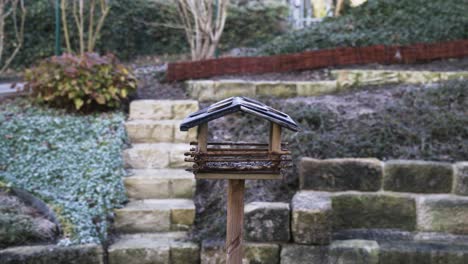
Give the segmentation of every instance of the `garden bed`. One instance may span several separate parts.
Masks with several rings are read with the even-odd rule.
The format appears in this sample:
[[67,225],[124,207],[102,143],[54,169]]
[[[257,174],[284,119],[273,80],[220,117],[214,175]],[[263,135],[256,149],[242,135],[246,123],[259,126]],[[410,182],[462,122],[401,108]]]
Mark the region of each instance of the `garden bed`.
[[63,111],[34,106],[24,99],[4,100],[0,106],[0,179],[14,187],[25,189],[48,203],[54,210],[61,224],[63,232],[61,244],[101,243],[106,240],[113,209],[118,206],[126,199],[122,179],[125,174],[121,153],[126,141],[126,134],[123,124],[125,116],[118,112],[88,115],[69,114]]
[[[295,163],[304,156],[322,159],[329,158],[360,157],[375,157],[382,160],[395,159],[415,159],[451,162],[465,160],[468,155],[468,86],[468,81],[451,81],[450,82],[422,85],[393,85],[377,87],[369,87],[365,90],[345,92],[341,94],[316,97],[261,100],[263,102],[291,115],[294,120],[298,122],[302,130],[295,134],[286,132],[286,141],[289,141]],[[199,180],[197,184],[197,194],[195,199],[197,207],[196,227],[195,236],[216,238],[224,235],[225,208],[225,183],[221,181],[213,181]],[[247,115],[232,115],[210,122],[211,139],[218,141],[257,141],[266,140],[263,136],[254,131],[268,131],[267,123]],[[246,203],[253,201],[280,201],[289,202],[292,196],[298,189],[297,171],[288,171],[284,181],[257,181],[247,182]]]

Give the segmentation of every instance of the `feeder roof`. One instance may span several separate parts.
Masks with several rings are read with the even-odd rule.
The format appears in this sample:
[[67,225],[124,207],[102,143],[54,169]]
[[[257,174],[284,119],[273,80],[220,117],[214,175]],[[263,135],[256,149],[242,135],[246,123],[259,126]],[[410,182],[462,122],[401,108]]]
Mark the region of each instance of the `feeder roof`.
[[245,97],[232,97],[218,102],[208,107],[191,114],[187,117],[184,120],[180,126],[180,131],[186,131],[191,128],[236,112],[245,112],[268,120],[293,131],[298,131],[299,129],[298,125],[291,119],[289,115],[274,109],[258,101]]

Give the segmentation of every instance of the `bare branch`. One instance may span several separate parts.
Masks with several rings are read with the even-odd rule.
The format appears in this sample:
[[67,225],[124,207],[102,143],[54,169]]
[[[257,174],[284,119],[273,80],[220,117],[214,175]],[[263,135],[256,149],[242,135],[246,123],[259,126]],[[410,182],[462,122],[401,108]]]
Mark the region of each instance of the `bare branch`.
[[186,37],[191,49],[192,60],[199,60],[209,58],[213,56],[222,34],[224,28],[227,15],[227,8],[230,0],[219,0],[219,6],[216,12],[216,19],[213,18],[214,0],[177,0],[177,5],[179,12],[179,18],[186,33]]
[[[107,0],[62,0],[62,19],[64,26],[65,38],[68,52],[72,52],[69,36],[69,28],[67,22],[67,17],[69,13],[73,16],[78,33],[80,54],[83,55],[85,51],[93,53],[106,19],[110,11],[110,7]],[[68,12],[66,5],[71,2],[72,8],[71,12]]]
[[[26,16],[26,9],[24,5],[24,0],[13,0],[10,2],[11,6],[11,11],[10,15],[12,15],[15,29],[15,48],[12,53],[9,57],[5,62],[0,70],[0,74],[4,72],[9,66],[18,53],[21,48],[23,44],[24,38],[24,31]],[[0,63],[1,61],[3,51],[4,41],[5,31],[4,33],[5,18],[9,16],[2,15],[0,19]],[[5,5],[9,1],[0,0],[0,10],[1,8],[0,14],[3,14],[3,12]],[[19,9],[21,13],[19,26],[17,20],[17,10]]]
[[66,45],[67,51],[68,53],[72,53],[72,50],[70,42],[69,32],[67,18],[67,0],[61,0],[61,12],[62,22],[63,26],[62,26],[64,33],[64,37]]

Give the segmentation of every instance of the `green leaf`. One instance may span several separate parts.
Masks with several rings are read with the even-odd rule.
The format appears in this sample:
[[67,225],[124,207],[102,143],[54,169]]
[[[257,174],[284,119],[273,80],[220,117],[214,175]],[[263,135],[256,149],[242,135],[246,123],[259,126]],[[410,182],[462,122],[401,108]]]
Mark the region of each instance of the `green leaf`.
[[78,98],[75,98],[74,101],[75,106],[76,110],[82,109],[80,108],[82,107],[84,103],[82,99]]
[[126,98],[128,94],[127,90],[126,89],[122,89],[121,92],[121,94],[122,98]]

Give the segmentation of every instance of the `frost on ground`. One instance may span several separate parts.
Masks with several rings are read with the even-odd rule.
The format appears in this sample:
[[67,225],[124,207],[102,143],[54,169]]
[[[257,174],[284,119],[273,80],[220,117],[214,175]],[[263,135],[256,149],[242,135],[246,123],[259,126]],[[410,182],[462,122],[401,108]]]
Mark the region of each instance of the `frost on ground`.
[[[468,80],[422,85],[393,85],[382,87],[372,87],[362,90],[318,97],[284,99],[260,98],[262,102],[288,114],[300,125],[301,131],[297,133],[285,132],[285,140],[289,142],[295,164],[302,157],[311,157],[315,158],[374,157],[384,160],[393,159],[416,159],[454,162],[468,159]],[[214,181],[202,180],[197,182],[196,204],[197,211],[195,236],[205,238],[209,237],[214,238],[225,237],[225,223],[226,185],[224,181]],[[211,139],[215,141],[251,141],[267,142],[268,122],[245,114],[236,114],[212,121],[209,128]],[[285,174],[285,179],[281,181],[247,181],[246,203],[254,201],[280,201],[289,202],[292,196],[298,189],[297,166]]]
[[123,124],[125,118],[122,113],[109,113],[86,115],[68,114],[62,111],[43,108],[31,105],[25,100],[4,101],[0,106],[0,180],[33,193],[45,201],[53,208],[61,223],[64,234],[61,244],[98,243],[106,239],[113,208],[121,204],[125,199],[122,177],[125,173],[121,153],[126,140],[125,130]]

